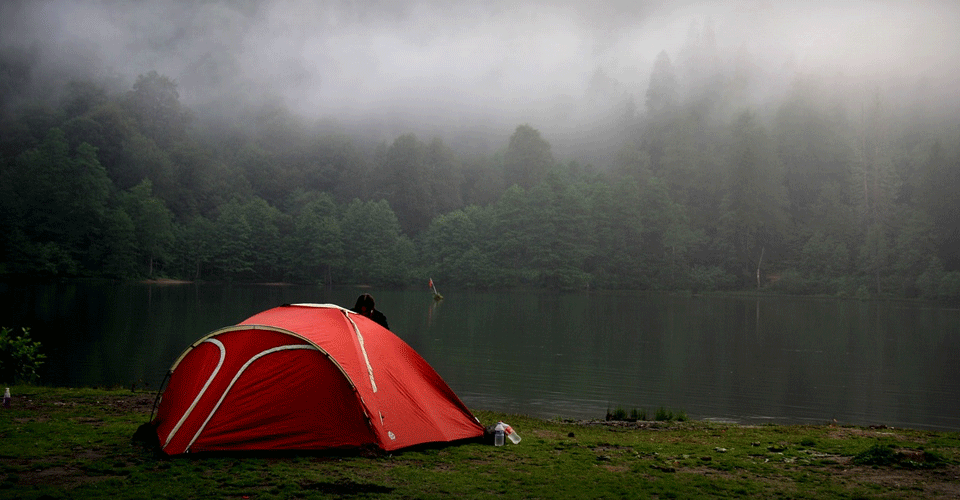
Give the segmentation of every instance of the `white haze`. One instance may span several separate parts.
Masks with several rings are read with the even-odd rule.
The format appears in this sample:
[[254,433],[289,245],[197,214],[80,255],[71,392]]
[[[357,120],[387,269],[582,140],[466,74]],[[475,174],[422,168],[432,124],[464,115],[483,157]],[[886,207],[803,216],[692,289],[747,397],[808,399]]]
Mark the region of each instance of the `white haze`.
[[129,87],[137,76],[152,70],[178,81],[182,102],[205,113],[252,109],[264,102],[279,102],[308,120],[371,125],[384,140],[403,132],[465,133],[490,127],[505,135],[522,122],[561,137],[619,111],[630,97],[641,112],[650,69],[658,53],[665,50],[677,65],[690,30],[710,26],[715,34],[719,69],[731,72],[738,60],[753,70],[748,104],[759,105],[783,92],[798,75],[821,75],[861,90],[879,87],[911,89],[922,80],[936,99],[958,101],[960,48],[960,2],[870,0],[777,2],[757,0],[700,2],[446,1],[180,1],[57,0],[4,2],[0,10],[0,46],[36,54],[35,81],[58,70],[98,76],[113,75]]

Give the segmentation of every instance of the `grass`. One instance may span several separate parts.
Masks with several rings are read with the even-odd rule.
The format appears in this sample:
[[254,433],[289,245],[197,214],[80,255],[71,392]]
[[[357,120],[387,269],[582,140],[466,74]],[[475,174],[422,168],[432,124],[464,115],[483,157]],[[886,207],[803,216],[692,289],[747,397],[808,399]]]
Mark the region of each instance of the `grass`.
[[296,453],[160,457],[130,442],[136,428],[148,419],[155,395],[124,390],[61,389],[15,386],[12,408],[0,410],[0,498],[178,498],[286,499],[291,498],[697,498],[955,498],[960,496],[960,433],[901,429],[830,426],[745,426],[694,421],[586,421],[544,420],[486,411],[474,411],[485,425],[501,420],[510,423],[523,438],[521,444],[498,447],[477,443],[422,447],[390,454],[352,453]]

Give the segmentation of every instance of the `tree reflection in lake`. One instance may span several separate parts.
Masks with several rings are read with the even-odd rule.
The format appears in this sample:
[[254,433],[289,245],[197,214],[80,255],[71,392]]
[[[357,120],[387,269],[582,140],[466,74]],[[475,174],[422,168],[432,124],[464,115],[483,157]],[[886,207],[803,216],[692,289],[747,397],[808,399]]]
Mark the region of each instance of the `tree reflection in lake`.
[[[448,290],[442,303],[422,291],[372,290],[396,332],[425,358],[469,406],[546,417],[599,418],[611,407],[682,410],[693,418],[804,423],[878,424],[960,431],[960,365],[954,361],[960,349],[960,311],[912,303],[773,297],[724,297],[671,296],[631,292],[555,293],[522,291],[474,292]],[[285,303],[312,302],[350,305],[359,289],[329,289],[313,287],[234,285],[106,285],[84,284],[20,285],[0,285],[4,326],[29,326],[49,357],[41,373],[43,383],[55,385],[146,386],[156,388],[170,364],[193,341],[215,329],[237,323],[259,311]]]

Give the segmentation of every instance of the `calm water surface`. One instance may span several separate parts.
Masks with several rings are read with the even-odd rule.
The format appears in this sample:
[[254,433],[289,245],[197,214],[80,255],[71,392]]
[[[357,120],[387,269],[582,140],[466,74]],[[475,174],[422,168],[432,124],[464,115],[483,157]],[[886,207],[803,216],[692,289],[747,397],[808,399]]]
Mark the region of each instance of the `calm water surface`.
[[[960,431],[960,310],[908,303],[844,301],[794,298],[745,298],[679,297],[629,292],[619,293],[443,292],[446,300],[435,304],[429,292],[372,291],[394,330],[433,366],[468,406],[543,417],[598,418],[616,407],[644,409],[652,416],[659,408],[685,412],[692,418],[744,422],[869,424]],[[29,325],[49,356],[41,377],[46,384],[74,386],[117,385],[156,388],[170,365],[190,343],[213,330],[239,322],[260,311],[285,303],[314,302],[351,306],[359,290],[285,286],[164,285],[103,285],[81,284],[35,285],[0,284],[2,325]]]

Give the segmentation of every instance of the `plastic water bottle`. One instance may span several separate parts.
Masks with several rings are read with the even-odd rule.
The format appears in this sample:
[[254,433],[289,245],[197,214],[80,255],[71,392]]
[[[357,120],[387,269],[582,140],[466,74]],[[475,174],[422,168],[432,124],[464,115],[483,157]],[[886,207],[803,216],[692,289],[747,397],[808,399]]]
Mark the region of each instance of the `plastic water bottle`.
[[494,442],[495,446],[503,446],[504,442],[505,428],[503,422],[498,422],[495,428],[494,435]]
[[6,409],[10,407],[11,400],[11,396],[10,389],[6,388],[4,393],[3,400],[3,405]]
[[504,424],[504,429],[506,437],[514,444],[518,444],[521,440],[520,436],[519,436],[509,424]]

